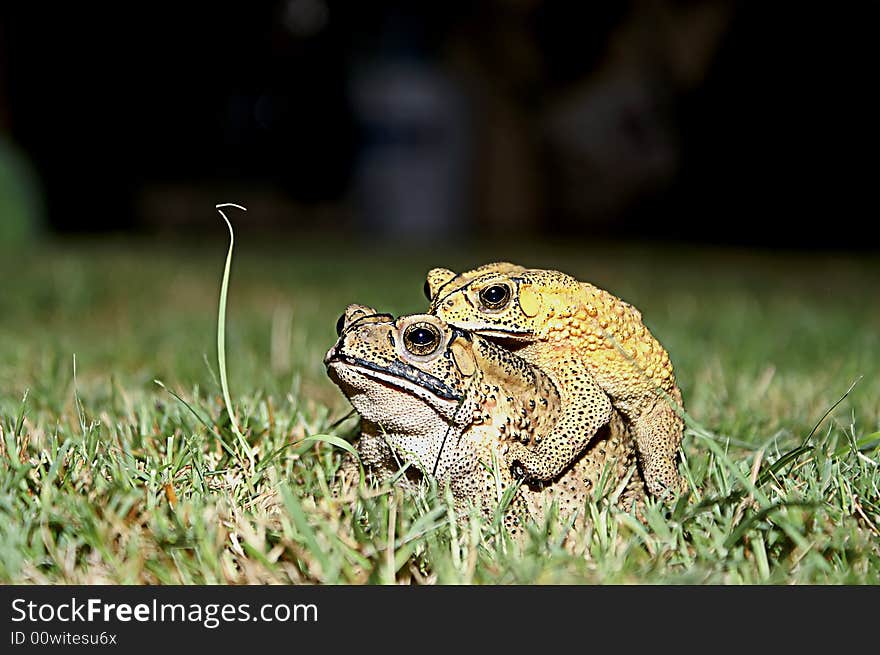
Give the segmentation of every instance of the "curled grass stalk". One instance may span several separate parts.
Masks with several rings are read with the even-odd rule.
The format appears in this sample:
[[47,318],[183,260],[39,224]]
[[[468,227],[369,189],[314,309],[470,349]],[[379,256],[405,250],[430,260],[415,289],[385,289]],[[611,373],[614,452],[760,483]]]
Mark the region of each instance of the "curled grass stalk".
[[229,230],[230,240],[222,280],[219,302],[217,336],[218,364],[223,397],[232,430],[236,437],[242,450],[248,459],[251,476],[255,470],[255,462],[252,450],[238,426],[229,391],[227,378],[225,348],[225,333],[226,311],[228,288],[234,244],[234,232],[231,223],[223,211],[223,207],[233,207],[246,211],[245,207],[231,203],[216,204],[216,208],[226,223]]

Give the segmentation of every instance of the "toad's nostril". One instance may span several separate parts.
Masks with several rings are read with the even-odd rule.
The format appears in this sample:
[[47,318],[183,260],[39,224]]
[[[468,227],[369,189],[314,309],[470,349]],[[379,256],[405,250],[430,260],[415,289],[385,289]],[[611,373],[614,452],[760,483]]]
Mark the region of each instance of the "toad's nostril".
[[424,294],[429,301],[432,300],[431,292],[431,288],[429,283],[426,279],[423,289]]
[[338,319],[336,325],[336,331],[338,336],[341,336],[343,330],[345,326],[346,318],[344,312]]

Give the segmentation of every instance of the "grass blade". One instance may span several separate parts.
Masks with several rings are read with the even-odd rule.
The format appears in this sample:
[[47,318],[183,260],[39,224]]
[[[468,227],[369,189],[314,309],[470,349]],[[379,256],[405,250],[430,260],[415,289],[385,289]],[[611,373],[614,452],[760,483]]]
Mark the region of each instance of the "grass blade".
[[20,411],[15,424],[14,431],[14,437],[18,438],[20,435],[26,412],[27,403],[29,392],[29,388],[26,388],[21,401]]
[[339,437],[332,435],[320,434],[304,438],[296,443],[297,446],[304,443],[313,442],[325,442],[342,449],[354,456],[359,462],[360,460],[357,451],[351,444],[351,443]]
[[217,336],[218,362],[222,392],[233,432],[237,438],[242,449],[249,461],[251,474],[253,474],[255,467],[253,452],[239,428],[232,405],[227,378],[225,344],[225,333],[226,311],[228,288],[234,244],[234,233],[231,223],[223,211],[223,207],[233,207],[246,211],[244,207],[231,203],[217,204],[216,208],[226,223],[229,230],[230,240],[222,280],[219,302]]

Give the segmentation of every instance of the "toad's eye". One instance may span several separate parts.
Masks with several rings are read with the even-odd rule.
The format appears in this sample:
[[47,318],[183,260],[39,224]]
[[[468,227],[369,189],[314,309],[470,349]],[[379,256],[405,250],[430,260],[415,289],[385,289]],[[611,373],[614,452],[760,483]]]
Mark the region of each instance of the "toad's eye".
[[415,355],[429,355],[435,352],[439,347],[441,340],[440,332],[432,325],[428,323],[419,323],[409,326],[405,331],[403,337],[404,345],[409,352]]
[[427,300],[432,300],[431,290],[429,282],[426,279],[423,289],[424,294]]
[[509,303],[510,299],[510,289],[507,285],[497,284],[482,289],[479,293],[480,302],[488,309],[501,309]]
[[343,330],[345,326],[345,321],[346,317],[344,313],[338,318],[336,325],[336,331],[338,336],[341,336]]

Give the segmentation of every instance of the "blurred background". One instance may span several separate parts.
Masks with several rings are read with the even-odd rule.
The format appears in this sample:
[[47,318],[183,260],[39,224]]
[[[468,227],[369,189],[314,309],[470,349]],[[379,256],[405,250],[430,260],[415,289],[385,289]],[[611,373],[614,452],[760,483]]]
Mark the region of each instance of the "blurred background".
[[554,239],[688,242],[795,248],[876,249],[877,104],[868,91],[876,82],[876,42],[866,4],[821,6],[717,0],[638,0],[608,3],[511,0],[346,3],[332,0],[280,0],[239,4],[126,3],[94,8],[79,4],[5,3],[0,11],[0,241],[10,244],[50,235],[86,232],[170,235],[216,233],[216,202],[243,203],[250,211],[236,218],[237,230],[279,236],[310,234],[455,244],[472,239]]

